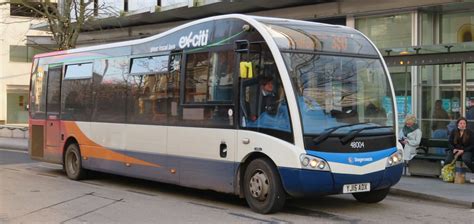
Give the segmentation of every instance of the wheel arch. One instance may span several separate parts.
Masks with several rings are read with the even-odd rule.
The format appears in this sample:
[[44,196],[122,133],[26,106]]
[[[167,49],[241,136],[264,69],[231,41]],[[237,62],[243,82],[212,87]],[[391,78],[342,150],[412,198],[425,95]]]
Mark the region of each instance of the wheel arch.
[[76,138],[72,136],[71,136],[67,138],[65,142],[64,146],[62,150],[62,164],[64,165],[65,160],[65,156],[66,152],[67,149],[70,144],[76,144],[78,147],[79,153],[80,151],[80,149],[79,144]]
[[245,172],[246,169],[250,163],[251,162],[256,159],[265,158],[269,160],[276,169],[276,170],[281,181],[281,176],[279,172],[278,168],[275,163],[269,156],[264,153],[260,152],[251,152],[243,158],[239,165],[237,169],[235,180],[236,185],[235,190],[235,194],[239,196],[240,198],[244,198],[243,183]]

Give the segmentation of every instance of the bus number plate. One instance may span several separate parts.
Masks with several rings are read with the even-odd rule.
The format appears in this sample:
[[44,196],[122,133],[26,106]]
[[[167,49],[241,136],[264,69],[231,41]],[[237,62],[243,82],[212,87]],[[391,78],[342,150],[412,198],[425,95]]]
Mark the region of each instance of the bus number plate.
[[370,183],[360,183],[356,184],[347,184],[343,186],[343,193],[350,193],[365,192],[370,191]]

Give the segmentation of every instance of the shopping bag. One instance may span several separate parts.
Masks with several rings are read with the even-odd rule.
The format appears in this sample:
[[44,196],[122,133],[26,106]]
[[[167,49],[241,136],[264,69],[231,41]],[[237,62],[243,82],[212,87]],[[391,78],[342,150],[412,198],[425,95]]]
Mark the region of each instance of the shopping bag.
[[[451,163],[442,167],[441,172],[442,180],[446,182],[452,182],[454,181],[455,173],[455,163]],[[456,161],[454,160],[453,160],[454,162]]]
[[441,172],[441,176],[443,181],[448,182],[453,182],[455,177],[455,163],[457,159],[458,155],[456,155],[451,163],[448,164],[442,167]]

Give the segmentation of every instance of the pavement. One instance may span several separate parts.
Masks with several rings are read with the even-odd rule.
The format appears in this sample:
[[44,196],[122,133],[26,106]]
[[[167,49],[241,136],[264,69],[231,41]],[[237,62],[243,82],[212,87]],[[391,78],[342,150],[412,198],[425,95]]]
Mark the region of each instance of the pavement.
[[[474,209],[474,184],[469,181],[474,178],[474,173],[466,173],[466,184],[461,184],[447,183],[438,178],[430,177],[406,176],[402,176],[400,182],[391,188],[390,194],[440,202],[463,206],[469,208]],[[0,148],[27,151],[28,149],[28,138],[16,138],[0,137]]]

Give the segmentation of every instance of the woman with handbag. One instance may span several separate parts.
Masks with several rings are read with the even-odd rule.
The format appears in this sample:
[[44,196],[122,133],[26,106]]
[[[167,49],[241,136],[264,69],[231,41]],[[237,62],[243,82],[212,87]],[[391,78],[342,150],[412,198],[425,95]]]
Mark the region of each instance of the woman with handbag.
[[422,135],[422,133],[417,123],[416,124],[416,119],[415,115],[407,115],[405,119],[405,124],[403,128],[400,132],[399,135],[399,139],[400,143],[404,146],[404,151],[403,156],[405,161],[408,161],[412,159],[416,154],[416,149],[419,145],[421,141]]
[[454,159],[456,154],[458,158],[460,157],[466,166],[474,173],[474,167],[472,163],[472,154],[474,147],[474,133],[470,129],[466,129],[467,125],[467,120],[463,116],[457,120],[456,124],[456,128],[450,133],[448,142],[449,144],[449,148],[447,152],[447,157],[445,161],[445,165],[451,163]]

